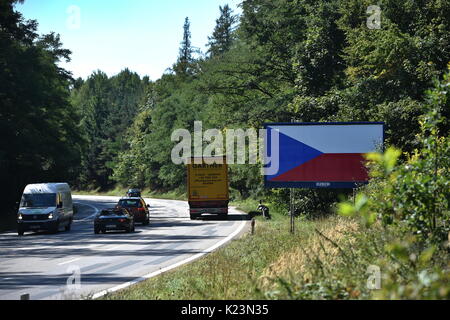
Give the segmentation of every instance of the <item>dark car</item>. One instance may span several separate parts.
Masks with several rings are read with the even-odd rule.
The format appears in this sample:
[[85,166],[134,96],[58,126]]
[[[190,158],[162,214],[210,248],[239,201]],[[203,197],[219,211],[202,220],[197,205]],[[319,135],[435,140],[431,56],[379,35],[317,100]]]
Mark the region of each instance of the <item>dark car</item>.
[[109,209],[103,210],[95,217],[94,224],[94,230],[95,234],[99,234],[101,232],[105,233],[109,230],[123,230],[127,232],[135,232],[134,216],[126,209],[122,208],[118,209],[116,208],[114,209]]
[[134,217],[135,222],[143,223],[143,225],[148,225],[150,218],[149,207],[142,198],[138,197],[124,197],[126,198],[121,198],[115,208],[124,208],[128,210]]
[[141,190],[139,189],[129,189],[127,192],[126,196],[129,197],[141,197]]

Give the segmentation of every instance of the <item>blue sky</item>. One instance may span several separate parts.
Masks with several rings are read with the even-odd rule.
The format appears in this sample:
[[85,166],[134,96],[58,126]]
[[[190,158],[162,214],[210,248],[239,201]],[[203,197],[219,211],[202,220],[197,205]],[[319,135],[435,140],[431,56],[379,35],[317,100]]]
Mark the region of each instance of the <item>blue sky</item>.
[[16,4],[16,9],[22,13],[26,19],[36,19],[39,24],[39,33],[43,34],[53,31],[60,34],[64,47],[72,51],[72,61],[68,63],[61,63],[61,66],[72,72],[74,76],[86,78],[94,71],[99,69],[111,76],[118,73],[126,67],[138,73],[142,76],[147,75],[153,80],[160,78],[164,71],[176,61],[183,31],[184,20],[186,16],[190,18],[191,23],[192,45],[200,48],[204,53],[208,37],[212,32],[219,14],[219,5],[229,4],[237,14],[241,12],[237,5],[243,0],[98,0],[26,0],[24,4]]

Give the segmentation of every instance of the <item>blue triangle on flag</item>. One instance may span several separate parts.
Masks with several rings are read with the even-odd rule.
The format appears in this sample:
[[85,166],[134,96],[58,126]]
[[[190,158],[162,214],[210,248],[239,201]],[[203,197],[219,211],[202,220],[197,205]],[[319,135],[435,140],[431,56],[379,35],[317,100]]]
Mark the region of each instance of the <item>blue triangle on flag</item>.
[[[280,132],[279,135],[279,169],[277,174],[273,175],[268,175],[266,179],[270,180],[309,161],[319,156],[323,153],[318,150],[311,147]],[[276,149],[272,144],[271,141],[271,134],[270,130],[273,130],[269,128],[267,135],[269,152],[271,156]]]

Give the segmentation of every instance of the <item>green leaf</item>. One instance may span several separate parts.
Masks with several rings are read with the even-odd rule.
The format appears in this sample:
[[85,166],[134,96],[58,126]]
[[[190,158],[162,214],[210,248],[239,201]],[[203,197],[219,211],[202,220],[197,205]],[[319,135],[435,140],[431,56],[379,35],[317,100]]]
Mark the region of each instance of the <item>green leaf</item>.
[[367,153],[365,156],[366,159],[370,161],[375,161],[373,162],[380,163],[382,161],[383,157],[384,156],[380,153],[372,152],[374,153]]
[[368,227],[372,226],[375,222],[377,217],[376,213],[372,212],[367,212],[369,213],[364,213],[363,216],[365,223],[366,226]]
[[388,252],[393,255],[397,258],[404,261],[408,261],[409,257],[408,248],[403,244],[396,242],[395,243],[391,243],[388,245],[386,247],[387,252]]
[[386,170],[388,171],[392,171],[396,164],[398,159],[401,154],[401,151],[395,148],[391,147],[385,152],[384,157],[384,165]]
[[434,246],[430,246],[432,247],[426,249],[420,254],[419,259],[420,264],[424,265],[428,263],[431,260],[436,249],[436,247]]
[[357,195],[355,201],[355,207],[356,211],[360,211],[365,207],[368,202],[368,198],[363,194],[361,193]]
[[342,216],[347,217],[351,217],[355,215],[356,211],[355,207],[350,203],[349,202],[345,202],[343,203],[339,203],[338,206],[338,213]]

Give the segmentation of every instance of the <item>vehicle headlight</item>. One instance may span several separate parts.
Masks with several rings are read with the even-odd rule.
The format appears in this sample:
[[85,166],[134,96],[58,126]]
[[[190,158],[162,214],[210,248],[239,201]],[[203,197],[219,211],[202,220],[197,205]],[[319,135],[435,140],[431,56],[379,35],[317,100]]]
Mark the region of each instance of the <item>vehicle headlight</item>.
[[22,214],[18,214],[18,220],[22,220],[23,219]]
[[53,213],[51,213],[48,215],[48,219],[53,219]]

